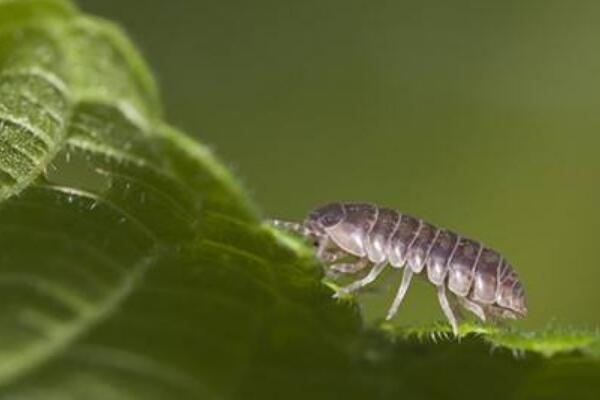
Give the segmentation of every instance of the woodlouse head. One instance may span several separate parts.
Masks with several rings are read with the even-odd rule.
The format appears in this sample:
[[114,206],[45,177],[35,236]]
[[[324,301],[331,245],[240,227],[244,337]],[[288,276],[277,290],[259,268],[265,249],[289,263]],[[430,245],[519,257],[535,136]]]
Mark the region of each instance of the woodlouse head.
[[340,203],[330,203],[316,209],[310,213],[305,223],[308,228],[317,234],[324,234],[325,229],[333,227],[342,221],[345,215],[344,209]]

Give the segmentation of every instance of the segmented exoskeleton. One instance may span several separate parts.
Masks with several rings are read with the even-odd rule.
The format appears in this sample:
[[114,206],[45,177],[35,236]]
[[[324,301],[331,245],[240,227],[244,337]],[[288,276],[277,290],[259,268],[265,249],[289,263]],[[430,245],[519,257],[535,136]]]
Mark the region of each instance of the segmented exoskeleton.
[[[395,268],[404,268],[401,284],[387,315],[388,321],[396,314],[410,284],[413,274],[426,274],[427,280],[437,287],[438,301],[455,334],[459,333],[454,304],[448,301],[447,289],[454,294],[458,303],[484,321],[488,318],[521,318],[527,314],[524,289],[514,269],[500,254],[478,242],[464,237],[449,230],[438,228],[422,220],[403,214],[391,209],[363,203],[332,203],[315,209],[302,224],[272,220],[274,226],[293,231],[312,240],[317,248],[317,257],[328,265],[327,274],[331,276],[353,274],[370,267],[366,275],[338,291],[335,297],[351,293],[374,281],[388,264]],[[352,262],[339,262],[352,256]]]

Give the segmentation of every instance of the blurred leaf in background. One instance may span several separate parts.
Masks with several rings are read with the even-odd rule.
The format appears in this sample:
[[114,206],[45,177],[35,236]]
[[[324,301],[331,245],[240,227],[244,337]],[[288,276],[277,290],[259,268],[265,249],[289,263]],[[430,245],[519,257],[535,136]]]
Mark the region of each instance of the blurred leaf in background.
[[[464,325],[462,342],[444,340],[436,345],[430,338],[442,338],[449,328],[437,325],[402,328],[393,324],[379,329],[364,321],[355,303],[334,301],[307,246],[262,225],[256,208],[231,174],[205,148],[165,123],[153,76],[126,37],[111,23],[80,13],[70,2],[58,0],[0,0],[0,285],[0,399],[112,399],[397,398],[402,396],[412,398],[597,398],[600,372],[598,333],[564,327],[533,332]],[[247,148],[258,159],[277,148],[263,142],[262,150]],[[365,303],[366,310],[381,311],[381,306]],[[324,150],[316,146],[314,160]],[[407,159],[418,156],[407,150]]]

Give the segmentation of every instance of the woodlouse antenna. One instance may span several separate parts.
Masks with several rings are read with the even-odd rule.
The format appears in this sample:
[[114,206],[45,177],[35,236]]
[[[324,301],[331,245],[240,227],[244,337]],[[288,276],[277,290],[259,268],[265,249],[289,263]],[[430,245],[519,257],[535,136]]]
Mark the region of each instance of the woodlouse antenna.
[[292,232],[307,238],[313,236],[314,234],[310,229],[303,224],[295,222],[280,220],[276,219],[272,219],[268,221],[270,225],[276,228]]

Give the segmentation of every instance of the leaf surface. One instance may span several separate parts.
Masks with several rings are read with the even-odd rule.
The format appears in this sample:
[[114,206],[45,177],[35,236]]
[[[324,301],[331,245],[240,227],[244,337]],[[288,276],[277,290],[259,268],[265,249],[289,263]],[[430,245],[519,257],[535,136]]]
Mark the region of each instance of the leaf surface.
[[535,398],[597,398],[600,348],[597,333],[555,329],[534,333],[465,325],[461,341],[443,339],[446,326],[408,328],[364,326],[356,303],[334,301],[310,249],[305,244],[261,225],[259,213],[237,182],[206,148],[165,124],[154,79],[135,49],[115,25],[79,13],[70,3],[56,0],[1,0],[0,5],[0,250],[0,397],[8,399],[63,399],[330,398]]

